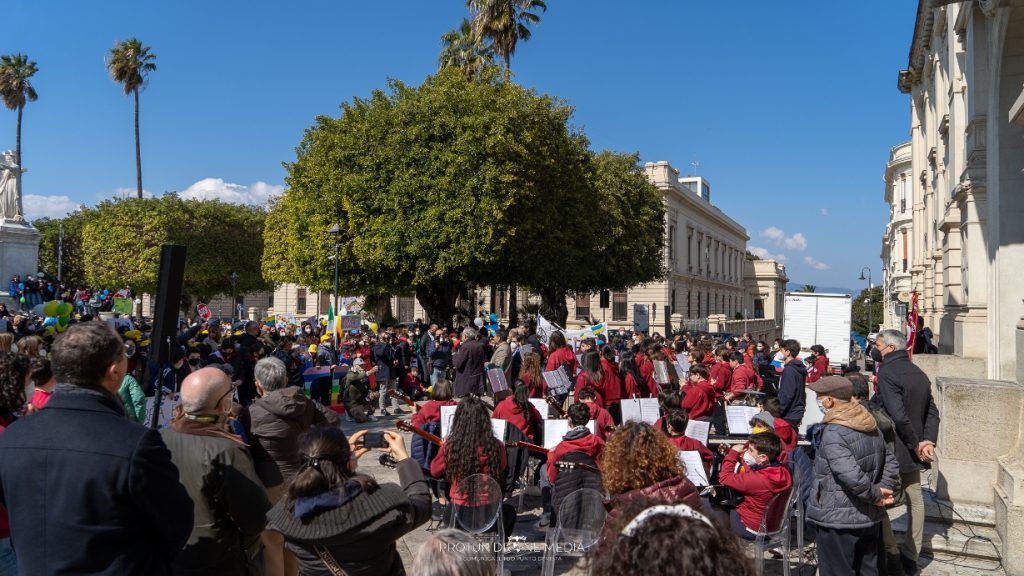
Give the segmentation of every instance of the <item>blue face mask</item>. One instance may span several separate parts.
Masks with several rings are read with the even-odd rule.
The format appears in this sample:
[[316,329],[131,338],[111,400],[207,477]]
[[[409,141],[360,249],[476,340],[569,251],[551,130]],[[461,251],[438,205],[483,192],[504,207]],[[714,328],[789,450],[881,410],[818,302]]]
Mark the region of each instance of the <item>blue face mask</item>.
[[816,401],[819,409],[822,413],[823,414],[827,413],[828,409],[824,407],[823,403],[821,399],[817,399]]

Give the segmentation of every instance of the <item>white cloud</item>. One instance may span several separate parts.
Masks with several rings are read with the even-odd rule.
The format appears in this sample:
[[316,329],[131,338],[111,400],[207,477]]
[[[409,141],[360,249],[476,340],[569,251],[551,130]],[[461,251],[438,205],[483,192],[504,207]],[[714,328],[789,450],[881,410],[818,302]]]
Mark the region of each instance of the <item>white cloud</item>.
[[210,200],[215,199],[230,203],[256,205],[265,205],[270,198],[281,195],[285,187],[278,185],[274,185],[259,181],[249,186],[226,182],[220,178],[205,178],[188,187],[179,195],[183,198],[188,199]]
[[28,194],[23,194],[23,206],[26,218],[30,221],[45,217],[52,218],[61,218],[72,212],[78,211],[82,206],[65,195],[57,196],[48,196]]
[[805,256],[804,261],[807,265],[816,270],[822,271],[831,269],[831,266],[822,262],[818,261],[813,258],[809,256]]
[[828,216],[828,212],[829,213],[827,208],[820,208],[820,214],[823,216]]
[[802,233],[796,233],[789,237],[782,229],[772,226],[762,231],[760,235],[773,241],[775,246],[791,250],[804,251],[807,246],[807,241],[805,237]]
[[748,246],[746,250],[764,260],[775,260],[781,262],[785,262],[788,258],[783,254],[774,254],[762,247],[754,246]]
[[[114,198],[122,199],[135,198],[137,197],[137,188],[118,187],[114,190],[113,195]],[[153,194],[144,188],[143,193],[143,198],[152,198]],[[107,199],[105,198],[100,198],[100,200]]]

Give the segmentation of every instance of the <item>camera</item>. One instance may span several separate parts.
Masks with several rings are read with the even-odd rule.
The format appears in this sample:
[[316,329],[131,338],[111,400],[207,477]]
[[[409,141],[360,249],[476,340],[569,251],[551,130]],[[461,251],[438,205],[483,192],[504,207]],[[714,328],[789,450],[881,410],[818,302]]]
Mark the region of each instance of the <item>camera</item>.
[[387,448],[388,444],[385,439],[384,432],[379,431],[377,432],[369,432],[362,437],[362,446],[369,449],[380,448]]

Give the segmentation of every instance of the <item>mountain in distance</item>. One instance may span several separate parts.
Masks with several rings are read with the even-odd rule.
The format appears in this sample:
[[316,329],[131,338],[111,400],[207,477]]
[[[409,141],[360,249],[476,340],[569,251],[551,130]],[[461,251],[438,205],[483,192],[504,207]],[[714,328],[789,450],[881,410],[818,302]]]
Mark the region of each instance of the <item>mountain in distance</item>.
[[[819,286],[815,285],[816,288],[815,293],[838,294],[844,294],[855,295],[860,293],[864,289],[855,289],[836,287]],[[803,283],[789,282],[786,288],[787,292],[798,292],[805,284]]]

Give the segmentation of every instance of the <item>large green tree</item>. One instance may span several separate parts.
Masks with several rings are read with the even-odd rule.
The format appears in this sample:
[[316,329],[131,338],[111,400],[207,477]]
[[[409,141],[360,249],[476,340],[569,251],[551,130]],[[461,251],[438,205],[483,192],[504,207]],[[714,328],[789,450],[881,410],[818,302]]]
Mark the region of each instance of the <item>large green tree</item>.
[[473,15],[473,31],[478,38],[490,40],[495,52],[502,58],[505,64],[506,79],[510,78],[510,63],[519,41],[528,41],[532,35],[530,26],[538,24],[540,20],[537,10],[546,11],[546,3],[542,0],[468,0],[467,4]]
[[587,274],[571,245],[593,246],[599,231],[588,224],[584,207],[592,207],[591,158],[586,137],[568,127],[572,110],[558,100],[485,75],[479,82],[467,82],[459,69],[444,69],[417,88],[393,81],[388,89],[343,105],[340,118],[319,117],[298,148],[296,161],[288,165],[288,192],[271,208],[263,266],[267,279],[329,289],[333,281],[333,238],[326,233],[336,223],[340,225],[341,286],[344,291],[370,294],[414,292],[432,320],[448,321],[455,313],[457,296],[467,283],[479,285],[580,285]]
[[134,99],[134,125],[137,178],[137,197],[142,199],[143,193],[141,165],[141,156],[139,118],[139,93],[147,85],[149,74],[156,70],[155,56],[151,51],[150,47],[143,46],[137,38],[130,38],[116,44],[110,51],[108,56],[107,67],[112,79],[122,86],[125,95],[132,95]]
[[187,249],[183,287],[182,310],[190,310],[193,302],[206,301],[217,295],[230,293],[232,289],[230,274],[238,273],[237,291],[241,293],[269,288],[260,271],[266,213],[259,207],[234,205],[212,200],[184,200],[172,193],[156,198],[112,200],[104,201],[92,210],[82,229],[83,260],[87,282],[92,286],[115,286],[130,285],[137,292],[156,293],[161,244],[183,244]]
[[[70,286],[77,286],[86,283],[82,237],[83,224],[88,220],[91,209],[84,208],[61,218],[43,218],[33,221],[33,226],[37,228],[41,234],[39,249],[39,270],[45,272],[49,278],[57,278],[60,267],[60,278]],[[63,224],[63,242],[60,241],[60,229]],[[62,258],[58,259],[58,252],[62,252]]]
[[879,286],[862,290],[852,301],[852,328],[854,332],[865,335],[878,330],[878,326],[884,321],[883,294],[883,288]]
[[[29,60],[26,54],[0,55],[0,96],[9,110],[17,110],[15,160],[18,165],[22,166],[21,148],[21,139],[23,110],[27,102],[36,101],[38,97],[37,93],[31,81],[31,77],[38,71],[37,62]],[[17,199],[17,205],[18,213],[23,215],[23,203],[20,194]]]

